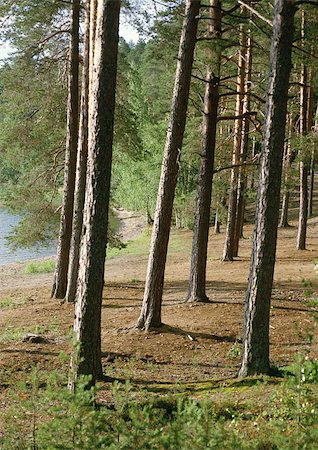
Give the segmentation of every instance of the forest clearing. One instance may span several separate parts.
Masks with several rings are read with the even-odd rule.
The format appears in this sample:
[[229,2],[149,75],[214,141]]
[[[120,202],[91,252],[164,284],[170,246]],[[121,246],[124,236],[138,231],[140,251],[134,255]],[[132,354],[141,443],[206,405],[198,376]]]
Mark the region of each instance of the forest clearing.
[[[147,261],[148,228],[135,238],[135,254],[114,257],[107,262],[105,272],[106,283],[103,293],[102,318],[102,356],[103,372],[110,379],[98,383],[97,403],[108,408],[114,406],[113,384],[116,380],[121,383],[130,382],[129,398],[162,404],[164,408],[173,409],[179,398],[207,399],[221,409],[219,421],[225,429],[236,419],[236,430],[250,448],[248,442],[260,434],[266,445],[266,432],[260,432],[277,412],[275,403],[287,388],[288,378],[272,378],[252,377],[243,381],[236,378],[241,354],[244,298],[250,261],[252,225],[247,225],[239,259],[234,262],[222,262],[220,258],[224,235],[211,232],[207,271],[207,289],[211,303],[185,303],[191,244],[191,232],[184,230],[173,230],[168,258],[163,304],[163,328],[149,333],[135,329],[142,301]],[[16,275],[6,271],[3,265],[0,277],[0,346],[1,358],[0,375],[1,403],[0,440],[4,437],[4,421],[22,407],[15,404],[20,382],[31,383],[32,371],[37,367],[40,384],[44,386],[49,373],[55,370],[62,374],[65,381],[69,369],[68,358],[63,361],[59,355],[62,351],[69,355],[71,350],[70,334],[74,312],[74,305],[55,302],[48,298],[52,274],[37,274],[23,275],[22,270]],[[279,230],[277,258],[272,299],[270,336],[271,342],[271,363],[282,370],[296,363],[298,357],[317,358],[318,277],[314,269],[314,262],[318,257],[317,217],[309,221],[307,250],[300,255],[294,247],[295,226]],[[29,411],[23,418],[17,430],[17,435],[24,430],[30,433],[32,422]],[[298,428],[287,407],[281,417],[282,423],[290,422],[290,429]],[[136,438],[136,448],[145,448],[144,436]],[[38,343],[25,339],[29,332],[41,338]],[[307,385],[307,389],[313,389],[317,395],[316,385]],[[285,448],[293,448],[287,439]],[[20,390],[19,398],[27,398]],[[305,432],[307,424],[299,426]],[[13,287],[4,286],[11,281]],[[228,444],[227,448],[239,448]]]

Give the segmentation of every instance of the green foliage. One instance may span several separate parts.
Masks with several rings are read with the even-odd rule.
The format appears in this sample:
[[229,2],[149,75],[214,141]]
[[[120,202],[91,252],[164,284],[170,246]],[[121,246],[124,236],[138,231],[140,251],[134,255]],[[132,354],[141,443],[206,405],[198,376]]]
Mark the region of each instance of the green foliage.
[[[220,390],[218,396],[222,400],[214,401],[208,396],[195,399],[188,397],[148,397],[142,391],[138,391],[129,383],[122,384],[115,382],[112,388],[112,400],[109,406],[98,404],[98,398],[104,394],[93,388],[88,389],[89,377],[79,379],[74,393],[67,389],[64,375],[54,372],[48,376],[38,370],[34,370],[29,381],[15,385],[10,392],[10,411],[5,414],[4,431],[0,438],[0,448],[105,449],[190,449],[267,449],[315,448],[318,434],[318,412],[317,391],[318,373],[317,362],[299,356],[293,366],[288,368],[288,378],[279,384],[270,398],[260,399],[264,394],[264,386],[258,384],[248,388],[252,390],[249,395],[258,399],[255,404],[253,401],[231,400]],[[263,406],[258,405],[259,400]]]
[[26,274],[30,274],[47,273],[54,272],[55,268],[55,261],[53,260],[44,260],[42,261],[37,261],[26,263],[25,268],[24,266],[23,272]]
[[[10,42],[17,52],[0,71],[0,203],[23,216],[23,220],[10,237],[11,246],[24,247],[38,243],[42,244],[57,236],[61,196],[65,139],[67,56],[69,33],[70,3],[50,0],[2,0],[0,7],[0,38]],[[119,49],[114,138],[114,157],[112,181],[112,204],[132,210],[144,211],[152,217],[154,213],[166,132],[168,126],[181,27],[185,3],[163,0],[159,7],[151,1],[128,0],[122,3],[124,13],[147,37],[147,42],[127,43],[121,38]],[[270,33],[264,32],[262,20],[253,16],[253,22],[246,20],[250,16],[242,11],[232,11],[233,2],[223,1],[222,7],[227,12],[223,17],[223,37],[205,41],[207,20],[200,20],[188,111],[187,124],[181,155],[179,175],[175,198],[174,220],[177,226],[192,228],[197,174],[200,156],[200,126],[202,118],[202,101],[205,85],[204,81],[207,62],[221,79],[219,115],[233,114],[235,106],[238,40],[238,26],[242,24],[246,33],[250,29],[254,39],[251,109],[258,111],[257,124],[262,125],[263,100],[267,86]],[[306,43],[305,52],[295,49],[295,82],[290,91],[292,96],[289,107],[296,122],[299,111],[299,93],[298,76],[300,63],[312,64],[310,53],[316,45],[314,30],[316,23],[314,8],[306,6]],[[218,122],[215,168],[228,167],[231,163],[233,144],[233,120]],[[216,174],[213,181],[212,218],[217,208],[222,224],[226,219],[225,201],[228,192],[229,169]],[[309,159],[311,151],[317,140],[313,132],[304,137],[293,137],[292,150],[301,153],[301,158]],[[251,166],[245,170],[247,175],[255,177],[254,187],[244,193],[249,204],[254,202],[257,183],[257,168]],[[262,14],[270,19],[273,10],[269,3],[263,5]],[[260,138],[251,123],[250,136],[254,142]],[[296,40],[300,39],[300,14],[296,21]],[[221,74],[216,57],[220,49],[222,54]],[[295,178],[291,177],[286,188],[295,187]],[[202,7],[202,18],[208,18],[208,8]],[[110,241],[115,245],[121,244],[110,234]],[[317,91],[317,81],[314,81],[314,96]]]
[[240,344],[237,342],[235,342],[233,346],[231,348],[228,353],[228,357],[232,359],[239,358],[241,355],[241,344]]
[[61,84],[56,82],[57,74],[55,70],[47,70],[44,64],[36,64],[31,60],[24,58],[16,58],[13,62],[0,69],[0,82],[2,89],[0,100],[0,122],[1,126],[0,137],[0,181],[1,189],[0,198],[1,204],[13,212],[22,214],[23,218],[19,225],[15,228],[9,240],[13,247],[27,247],[39,242],[46,242],[56,235],[58,223],[58,215],[56,211],[59,204],[59,196],[58,187],[60,179],[55,172],[59,166],[58,158],[54,169],[54,159],[60,152],[59,148],[64,140],[64,119],[65,109],[63,102],[65,91]]

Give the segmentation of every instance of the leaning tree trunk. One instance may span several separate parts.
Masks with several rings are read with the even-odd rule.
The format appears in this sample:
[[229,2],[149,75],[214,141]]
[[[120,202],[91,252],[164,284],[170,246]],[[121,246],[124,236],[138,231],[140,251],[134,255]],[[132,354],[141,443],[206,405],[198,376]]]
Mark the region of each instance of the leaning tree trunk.
[[80,242],[82,231],[84,203],[85,199],[88,141],[87,130],[88,124],[88,111],[89,89],[89,80],[90,82],[89,71],[90,51],[90,12],[91,4],[90,0],[86,0],[85,34],[84,39],[83,59],[82,82],[79,133],[77,158],[76,177],[74,199],[72,231],[68,272],[67,283],[67,289],[65,299],[68,302],[74,302],[76,293],[79,259]]
[[[219,77],[221,58],[220,46],[218,48],[215,55],[211,54],[209,56],[215,60],[213,67],[215,72],[212,74],[211,64],[207,67],[206,84],[204,100],[204,107],[202,125],[202,132],[199,173],[197,183],[196,205],[192,248],[189,287],[187,302],[208,301],[206,293],[206,269],[210,216],[210,214],[214,161],[219,94]],[[211,21],[208,25],[208,35],[220,39],[222,34],[221,25],[221,2],[218,0],[210,0],[210,11]]]
[[161,309],[165,267],[170,230],[174,196],[180,159],[180,155],[185,127],[190,84],[198,21],[198,16],[200,8],[200,0],[187,0],[184,23],[181,37],[170,118],[165,147],[154,221],[143,303],[137,326],[146,330],[161,326]]
[[288,130],[288,140],[286,146],[286,153],[284,159],[284,189],[282,202],[281,213],[281,217],[280,222],[278,226],[284,228],[289,227],[288,218],[289,205],[290,195],[290,188],[289,183],[290,185],[291,172],[291,159],[292,155],[291,150],[291,142],[293,122],[292,117],[292,113],[289,113]]
[[60,227],[55,271],[51,296],[62,300],[65,296],[67,287],[67,277],[69,261],[69,256],[72,228],[75,180],[78,136],[78,114],[79,92],[79,30],[80,8],[80,0],[73,0],[72,7],[72,20],[70,50],[70,63],[68,87],[67,128],[66,150],[65,159],[64,180],[63,197],[60,221]]
[[[307,221],[308,215],[308,165],[303,150],[300,150],[300,190],[299,213],[299,220],[296,246],[297,250],[306,250]],[[307,67],[302,63],[301,68],[300,107],[300,135],[305,135],[307,132]],[[302,10],[302,40],[304,40],[305,22],[305,14]]]
[[[233,167],[231,173],[229,199],[228,214],[225,241],[222,261],[233,261],[235,254],[234,242],[235,234],[235,227],[237,208],[238,171],[238,167]],[[240,28],[240,49],[237,80],[237,94],[236,101],[235,116],[242,116],[243,110],[244,91],[245,79],[246,46],[246,35],[242,25]],[[233,166],[237,166],[239,163],[241,147],[242,133],[242,117],[238,117],[235,121],[234,132],[234,146],[232,162]]]
[[83,374],[92,376],[91,383],[94,384],[98,378],[102,376],[101,351],[101,311],[107,238],[108,218],[114,117],[117,65],[120,0],[98,0],[96,40],[92,86],[92,96],[89,103],[88,138],[88,166],[85,205],[83,224],[83,234],[80,252],[80,260],[74,324],[74,329],[76,340],[79,345],[79,351],[72,356],[72,367],[70,383],[70,388],[74,388],[77,377]]
[[244,330],[242,361],[239,376],[245,376],[255,373],[270,373],[269,350],[269,325],[270,303],[275,261],[282,167],[282,157],[284,145],[287,103],[289,78],[291,69],[291,54],[292,48],[295,8],[295,0],[275,0],[272,42],[270,56],[270,72],[263,137],[255,226],[252,255],[245,305]]

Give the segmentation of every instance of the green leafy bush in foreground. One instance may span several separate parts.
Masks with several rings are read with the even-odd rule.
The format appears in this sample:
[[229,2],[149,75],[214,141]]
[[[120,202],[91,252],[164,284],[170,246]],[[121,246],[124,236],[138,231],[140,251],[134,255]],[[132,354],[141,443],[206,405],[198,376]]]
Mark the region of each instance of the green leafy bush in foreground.
[[45,390],[39,382],[39,374],[35,371],[29,384],[16,386],[10,397],[12,407],[5,420],[6,428],[0,439],[0,448],[7,449],[186,449],[311,449],[318,448],[318,401],[315,389],[318,379],[318,363],[302,358],[291,368],[292,372],[280,385],[261,411],[249,404],[230,403],[226,401],[215,403],[208,396],[201,400],[186,398],[171,401],[163,397],[146,401],[141,399],[142,392],[134,392],[129,384],[114,383],[112,392],[113,404],[106,406],[96,404],[96,391],[85,389],[88,379],[82,378],[75,393],[69,392],[57,373],[53,373],[47,381]]

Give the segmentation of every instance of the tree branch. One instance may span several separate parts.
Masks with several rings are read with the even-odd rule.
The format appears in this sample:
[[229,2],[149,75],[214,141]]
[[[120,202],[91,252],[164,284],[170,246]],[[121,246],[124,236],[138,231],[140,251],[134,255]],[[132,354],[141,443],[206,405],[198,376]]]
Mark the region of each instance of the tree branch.
[[265,17],[252,7],[241,0],[237,0],[240,5],[244,6],[244,7],[255,15],[263,21],[272,27],[273,25],[272,21],[271,21]]
[[221,116],[217,118],[217,121],[234,120],[242,119],[247,118],[251,116],[257,116],[257,111],[250,111],[252,112],[247,112],[239,115]]
[[299,0],[295,2],[295,6],[297,7],[299,5],[303,4],[307,4],[318,7],[318,1],[312,0],[313,1],[309,0]]
[[213,173],[214,174],[218,173],[222,171],[239,167],[245,166],[258,165],[258,161],[260,156],[260,154],[258,154],[254,156],[252,160],[241,163],[231,165],[222,167],[214,170]]

